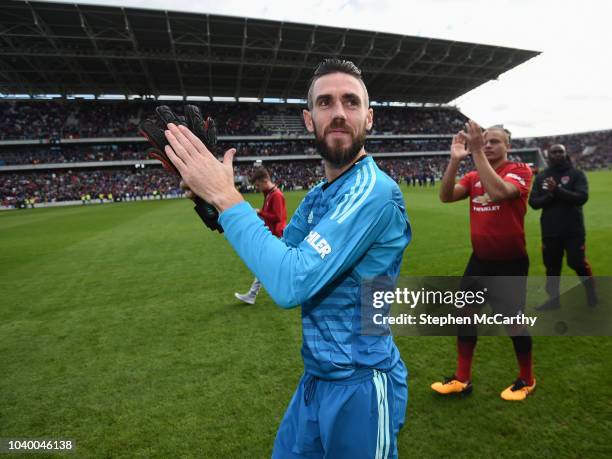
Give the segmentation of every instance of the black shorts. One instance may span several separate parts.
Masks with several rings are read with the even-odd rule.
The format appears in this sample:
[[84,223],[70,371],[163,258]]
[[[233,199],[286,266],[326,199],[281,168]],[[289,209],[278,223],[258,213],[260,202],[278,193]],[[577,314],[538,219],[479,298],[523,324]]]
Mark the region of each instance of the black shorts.
[[507,316],[513,316],[522,312],[526,301],[527,278],[529,267],[529,260],[527,256],[512,260],[497,261],[480,259],[472,254],[466,267],[461,284],[461,290],[468,291],[480,291],[485,290],[486,303],[490,305],[494,313],[498,313]]

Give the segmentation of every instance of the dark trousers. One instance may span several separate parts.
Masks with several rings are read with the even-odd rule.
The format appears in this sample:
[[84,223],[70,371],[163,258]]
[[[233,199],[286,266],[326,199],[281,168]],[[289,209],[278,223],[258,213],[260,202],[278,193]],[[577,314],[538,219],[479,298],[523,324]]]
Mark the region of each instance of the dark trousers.
[[547,280],[547,293],[552,298],[557,298],[560,294],[560,278],[564,254],[567,254],[567,265],[577,273],[584,281],[588,278],[592,276],[591,268],[585,256],[585,238],[584,234],[571,235],[556,237],[544,237],[542,243],[543,260],[546,268]]
[[[465,269],[460,288],[464,291],[474,291],[483,290],[487,291],[486,300],[495,314],[501,314],[505,317],[513,316],[519,314],[523,311],[526,300],[527,279],[529,268],[529,260],[527,256],[512,260],[482,260],[472,254]],[[463,324],[458,326],[458,337],[460,341],[475,341],[478,333],[476,324]],[[528,336],[528,331],[522,327],[506,329],[511,336],[521,335]],[[469,316],[479,311],[480,307],[465,307],[461,311]]]

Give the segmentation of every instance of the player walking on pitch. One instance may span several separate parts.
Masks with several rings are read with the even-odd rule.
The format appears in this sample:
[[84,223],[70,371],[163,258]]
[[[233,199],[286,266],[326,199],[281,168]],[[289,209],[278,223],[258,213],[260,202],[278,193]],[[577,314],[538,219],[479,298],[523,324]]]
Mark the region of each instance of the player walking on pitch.
[[303,338],[302,353],[305,370],[279,428],[273,450],[274,458],[378,458],[397,457],[397,435],[404,422],[407,399],[407,371],[392,336],[366,336],[361,334],[361,279],[384,276],[397,280],[404,250],[412,237],[401,192],[396,183],[380,170],[364,149],[366,133],[373,125],[373,113],[360,71],[352,62],[330,59],[321,63],[313,75],[308,94],[308,108],[302,112],[307,129],[315,135],[316,146],[324,161],[325,179],[308,193],[299,206],[280,239],[271,234],[251,207],[234,187],[232,164],[234,148],[226,152],[223,162],[219,162],[187,127],[168,124],[166,153],[192,192],[215,207],[220,213],[219,220],[228,241],[264,286],[276,303],[285,308],[301,305]]
[[[251,177],[251,180],[257,190],[264,194],[264,203],[262,208],[256,212],[263,219],[265,224],[276,237],[282,237],[283,231],[286,226],[286,205],[284,196],[281,190],[272,182],[268,171],[262,167],[258,167]],[[257,296],[261,288],[261,282],[255,278],[248,292],[244,294],[235,293],[236,298],[248,304],[254,304]]]
[[[489,300],[493,309],[505,308],[504,313],[519,314],[524,306],[526,291],[526,278],[529,266],[525,240],[524,219],[532,174],[530,168],[523,163],[509,162],[507,157],[510,146],[510,133],[501,127],[488,128],[485,132],[474,121],[468,121],[465,130],[454,136],[451,148],[451,157],[441,184],[440,195],[441,202],[453,202],[470,197],[470,227],[473,252],[465,269],[464,281],[473,276],[509,276],[511,298],[498,298]],[[455,374],[431,385],[432,390],[444,395],[456,393],[470,393],[472,389],[471,374],[472,360],[477,341],[476,325],[459,327],[457,342],[458,360]],[[520,371],[516,381],[500,394],[504,400],[523,400],[535,390],[536,382],[532,368],[532,339],[526,329],[515,329],[510,331]],[[456,184],[455,179],[460,163],[470,152],[476,169],[467,174]]]
[[567,263],[582,279],[586,291],[587,301],[590,306],[596,306],[598,301],[591,269],[585,255],[585,228],[582,207],[588,200],[588,184],[585,174],[573,167],[564,145],[556,144],[551,147],[548,153],[549,167],[536,176],[528,204],[535,209],[543,209],[541,216],[542,253],[547,275],[546,289],[549,297],[548,301],[536,309],[540,311],[552,310],[560,308],[560,277],[564,252],[567,252]]

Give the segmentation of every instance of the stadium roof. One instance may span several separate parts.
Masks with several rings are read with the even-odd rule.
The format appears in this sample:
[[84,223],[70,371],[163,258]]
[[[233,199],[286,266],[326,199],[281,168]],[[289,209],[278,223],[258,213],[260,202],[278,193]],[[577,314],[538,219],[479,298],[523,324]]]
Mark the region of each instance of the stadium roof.
[[360,30],[237,17],[90,5],[25,1],[3,1],[0,25],[0,92],[16,94],[95,94],[207,96],[211,97],[304,98],[307,83],[316,65],[325,57],[338,56],[352,60],[362,69],[371,100],[426,103],[447,103],[539,54],[534,51]]

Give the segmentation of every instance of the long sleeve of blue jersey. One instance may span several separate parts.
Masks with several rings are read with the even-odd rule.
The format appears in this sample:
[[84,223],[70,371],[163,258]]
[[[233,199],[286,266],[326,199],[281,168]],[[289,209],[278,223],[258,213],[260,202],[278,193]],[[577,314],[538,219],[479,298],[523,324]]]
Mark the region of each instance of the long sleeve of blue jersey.
[[316,294],[330,282],[354,266],[372,245],[386,238],[406,237],[409,227],[404,210],[393,200],[382,201],[372,198],[358,203],[340,202],[323,216],[317,225],[310,229],[305,217],[305,210],[300,206],[284,232],[283,240],[274,237],[257,216],[251,206],[245,201],[221,213],[219,220],[225,231],[225,237],[250,269],[263,284],[269,294],[279,306],[286,308],[296,306]]
[[301,203],[283,231],[282,241],[291,247],[297,247],[304,239],[308,233],[308,228],[307,217],[305,214],[303,203]]

